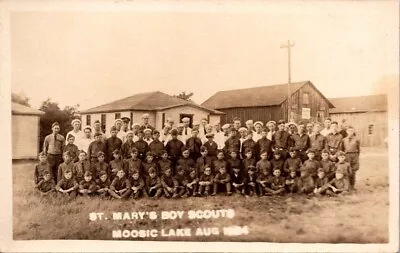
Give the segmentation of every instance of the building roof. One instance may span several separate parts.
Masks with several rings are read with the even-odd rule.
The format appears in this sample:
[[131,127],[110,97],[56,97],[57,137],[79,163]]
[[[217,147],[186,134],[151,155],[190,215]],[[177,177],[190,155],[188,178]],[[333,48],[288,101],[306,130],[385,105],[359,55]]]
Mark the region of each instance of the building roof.
[[223,114],[222,112],[199,105],[192,102],[169,95],[158,91],[153,92],[140,93],[105,104],[79,112],[83,114],[106,112],[129,111],[135,110],[142,111],[153,111],[162,110],[175,107],[184,106],[191,106],[208,111],[212,114]]
[[40,116],[40,115],[44,114],[44,112],[30,107],[26,106],[13,102],[12,101],[11,110],[13,115],[36,115]]
[[331,114],[340,113],[363,112],[374,112],[387,111],[387,97],[384,93],[379,95],[375,95],[355,97],[333,98],[328,99],[336,106],[332,109],[330,111]]
[[[284,84],[280,84],[240,89],[224,91],[220,91],[215,94],[204,102],[201,105],[209,108],[222,109],[244,107],[274,106],[282,104],[283,102],[287,100],[288,92],[287,88],[288,83]],[[290,83],[290,90],[292,94],[305,85],[310,84],[322,97],[326,99],[330,107],[334,107],[324,95],[309,81],[304,81],[300,82]]]

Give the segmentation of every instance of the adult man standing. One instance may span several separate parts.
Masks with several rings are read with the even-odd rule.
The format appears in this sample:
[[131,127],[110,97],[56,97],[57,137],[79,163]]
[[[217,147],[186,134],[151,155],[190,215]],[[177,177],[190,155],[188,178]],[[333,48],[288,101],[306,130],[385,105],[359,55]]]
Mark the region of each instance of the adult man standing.
[[326,138],[327,139],[326,143],[329,153],[330,157],[329,157],[332,162],[337,162],[337,158],[336,154],[339,150],[339,148],[343,139],[343,137],[338,131],[338,123],[335,121],[334,120],[331,124],[330,128],[331,132]]
[[312,135],[313,131],[313,124],[310,122],[311,123],[307,123],[306,128],[306,132],[310,137]]
[[146,113],[142,115],[142,124],[140,128],[143,132],[144,129],[151,129],[153,132],[155,129],[155,128],[149,124],[149,114]]
[[73,130],[69,131],[66,136],[71,135],[73,135],[75,138],[75,142],[79,149],[80,149],[79,144],[81,140],[82,139],[84,138],[84,134],[83,131],[80,130],[81,126],[81,121],[79,119],[75,119],[73,120],[72,120],[71,124],[73,128]]
[[223,148],[225,144],[225,140],[224,133],[225,132],[221,131],[221,126],[219,121],[218,121],[214,123],[214,140],[217,144],[218,145],[218,149],[223,149]]
[[184,117],[182,120],[183,128],[182,135],[185,141],[184,143],[185,143],[187,139],[191,137],[191,130],[193,130],[189,127],[190,121],[190,119],[188,117]]
[[236,131],[237,137],[240,139],[241,136],[240,135],[239,129],[241,128],[241,120],[238,118],[234,118],[233,121],[233,127]]
[[342,119],[340,127],[340,131],[339,132],[342,136],[344,138],[348,137],[347,136],[347,123],[346,119]]
[[254,132],[254,125],[253,120],[248,120],[245,122],[248,134],[250,132]]
[[320,132],[321,130],[320,129],[321,127],[319,123],[315,123],[313,127],[313,133],[310,137],[310,143],[311,147],[315,152],[315,158],[316,160],[320,160],[321,158],[321,152],[325,147],[326,149],[326,137],[321,134]]
[[62,151],[65,143],[65,139],[60,133],[59,135],[60,129],[60,127],[58,122],[54,122],[52,125],[52,134],[47,135],[44,140],[43,147],[43,152],[47,157],[48,162],[50,167],[52,171],[53,178],[56,182],[57,181],[58,167],[62,162]]
[[123,143],[124,142],[126,141],[127,130],[128,131],[129,129],[129,125],[130,119],[127,117],[123,117],[122,119],[121,117],[122,123],[122,125],[117,135],[117,137],[121,139]]
[[274,150],[278,150],[281,152],[283,160],[284,159],[286,159],[287,155],[288,148],[290,145],[290,134],[286,131],[284,130],[285,126],[285,121],[283,120],[279,120],[278,123],[278,131],[273,135],[272,139],[272,143]]
[[299,156],[303,162],[308,159],[306,152],[310,147],[310,141],[309,136],[306,132],[305,126],[304,123],[301,122],[298,126],[298,133],[296,133],[291,135],[293,145],[298,152],[299,154]]
[[199,133],[198,137],[203,140],[204,138],[205,140],[206,130],[206,126],[208,123],[207,119],[206,118],[202,118],[201,121],[201,123],[199,127]]
[[330,127],[331,125],[331,120],[330,118],[326,118],[324,121],[324,129],[320,131],[320,134],[326,137],[331,133]]

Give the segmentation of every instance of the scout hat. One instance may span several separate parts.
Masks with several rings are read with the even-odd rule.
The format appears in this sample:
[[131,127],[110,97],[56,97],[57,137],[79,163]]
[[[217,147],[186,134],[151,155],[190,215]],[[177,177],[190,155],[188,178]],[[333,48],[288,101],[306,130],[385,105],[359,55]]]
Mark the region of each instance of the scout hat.
[[259,125],[257,124],[261,125],[262,128],[263,124],[261,121],[258,121],[253,124],[255,125]]

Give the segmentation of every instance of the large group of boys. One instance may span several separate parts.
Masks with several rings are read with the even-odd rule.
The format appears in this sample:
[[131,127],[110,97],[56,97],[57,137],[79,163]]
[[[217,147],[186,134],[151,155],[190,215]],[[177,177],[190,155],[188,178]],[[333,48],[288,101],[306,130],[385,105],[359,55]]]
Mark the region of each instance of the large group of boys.
[[246,120],[246,127],[242,127],[240,119],[234,119],[233,124],[220,125],[219,121],[212,125],[204,118],[201,122],[193,122],[193,127],[189,129],[190,119],[185,118],[176,126],[171,118],[161,132],[154,129],[148,122],[148,115],[143,115],[143,124],[130,124],[129,118],[117,119],[107,135],[103,133],[99,121],[94,122],[93,128],[87,125],[81,132],[81,120],[75,119],[72,123],[74,129],[67,134],[66,139],[59,133],[60,127],[56,121],[52,126],[52,133],[45,137],[42,151],[39,155],[39,162],[35,167],[34,180],[37,191],[43,195],[56,194],[70,198],[80,195],[91,196],[98,195],[103,197],[119,199],[158,198],[162,196],[169,198],[177,198],[223,194],[228,195],[237,194],[245,196],[265,196],[291,194],[337,195],[351,193],[354,189],[356,173],[359,168],[360,143],[351,126],[339,128],[338,123],[326,118],[324,128],[318,123],[300,124],[270,121],[264,125],[261,121]]

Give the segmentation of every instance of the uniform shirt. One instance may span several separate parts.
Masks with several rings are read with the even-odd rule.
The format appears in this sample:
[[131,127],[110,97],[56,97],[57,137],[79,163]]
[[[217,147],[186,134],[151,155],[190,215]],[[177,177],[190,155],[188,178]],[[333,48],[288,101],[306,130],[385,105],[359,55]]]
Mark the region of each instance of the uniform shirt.
[[211,157],[216,157],[217,155],[218,146],[216,142],[214,141],[211,142],[211,144],[208,140],[204,145],[207,149],[208,151],[207,155]]
[[116,176],[117,173],[119,169],[123,168],[123,161],[120,159],[115,159],[109,162],[111,163],[109,163],[110,167],[112,176]]
[[81,139],[77,144],[80,150],[82,150],[86,152],[87,154],[90,144],[95,140],[91,138],[87,138],[85,137]]
[[235,137],[230,137],[225,141],[225,145],[224,148],[225,154],[229,154],[231,151],[235,151],[238,155],[239,154],[241,145],[241,143],[239,139]]
[[72,188],[75,190],[79,187],[78,183],[77,182],[74,178],[66,179],[67,178],[62,178],[57,184],[55,188],[58,190],[62,189],[64,190],[68,190]]
[[323,135],[319,134],[314,135],[314,134],[310,136],[310,140],[311,148],[318,151],[322,151],[326,146],[326,139]]
[[45,193],[55,189],[55,181],[52,179],[51,179],[47,181],[46,181],[43,179],[39,181],[37,185],[37,189],[41,191],[41,192],[45,192]]
[[229,183],[231,180],[229,173],[220,174],[222,173],[217,173],[214,179],[214,182],[219,183]]
[[112,159],[113,155],[113,151],[116,150],[120,150],[122,145],[122,140],[117,137],[111,137],[107,139],[106,144],[106,151],[107,159],[110,160]]
[[156,174],[160,175],[161,174],[159,169],[158,168],[157,164],[153,161],[149,163],[149,162],[146,161],[142,163],[143,172],[141,172],[145,174],[143,175],[147,175],[149,174],[149,170],[150,168],[154,168],[156,170]]
[[202,145],[202,143],[200,139],[196,137],[191,137],[186,140],[186,148],[188,148],[190,153],[190,157],[195,160],[197,160],[197,158],[201,156],[200,149]]
[[135,179],[131,177],[129,180],[130,180],[130,186],[133,187],[137,187],[139,191],[140,190],[143,189],[145,185],[145,184],[144,180],[140,177],[137,179]]
[[343,138],[341,134],[339,133],[333,134],[335,133],[329,133],[326,139],[327,149],[328,147],[329,151],[336,153],[337,152],[341,144]]
[[134,143],[134,147],[138,150],[138,158],[142,160],[144,160],[146,156],[146,154],[149,150],[148,143],[146,141],[142,140],[139,140]]
[[89,171],[93,173],[96,171],[92,171],[92,169],[89,162],[85,160],[83,161],[79,161],[75,163],[74,164],[72,172],[73,172],[73,176],[77,179],[78,182],[83,179],[84,175],[84,173],[87,171]]
[[255,157],[259,156],[258,155],[257,148],[257,143],[252,139],[248,140],[245,140],[242,144],[242,157],[246,157],[245,156],[246,149],[250,149],[252,151],[252,155]]
[[326,128],[324,128],[324,129],[320,131],[321,135],[324,135],[322,136],[327,137],[331,132],[331,130]]
[[176,176],[175,174],[174,180],[175,178],[177,185],[175,186],[180,187],[182,187],[186,185],[187,183],[186,184],[188,176],[186,174],[182,175],[177,174]]
[[64,172],[68,170],[73,171],[74,164],[72,161],[68,163],[63,162],[63,163],[59,165],[58,170],[57,179],[59,180],[64,177]]
[[77,131],[79,132],[74,132],[74,130],[69,131],[66,135],[67,138],[69,134],[70,135],[71,135],[75,137],[75,142],[79,149],[81,149],[81,147],[79,145],[81,139],[85,138],[85,135],[83,131],[79,130]]
[[271,182],[273,178],[270,174],[266,175],[264,173],[260,173],[257,178],[256,180],[258,184],[259,183],[264,182],[264,185],[265,183],[267,187]]
[[34,175],[34,183],[37,184],[43,179],[45,174],[48,172],[51,174],[52,174],[52,171],[48,163],[46,162],[44,163],[40,163],[36,165],[35,164]]
[[265,160],[259,160],[256,165],[256,166],[258,172],[262,172],[266,168],[269,173],[270,175],[272,172],[272,166],[270,162],[271,161]]
[[167,168],[171,168],[171,166],[172,162],[168,159],[163,159],[163,158],[159,160],[158,163],[158,167],[159,167],[161,172],[162,172]]
[[79,185],[79,189],[84,190],[82,189],[88,190],[92,192],[96,191],[96,184],[94,180],[92,178],[90,181],[86,181],[84,180],[80,181]]
[[324,186],[329,183],[329,178],[325,176],[325,177],[321,179],[321,178],[318,177],[315,181],[314,183],[314,187],[316,188],[320,188]]
[[[63,149],[62,153],[67,152],[65,151],[69,151],[72,161],[76,162],[78,159],[78,155],[79,151],[77,145],[73,144],[68,144],[64,146]],[[86,150],[85,151],[86,153]]]
[[232,173],[233,173],[233,168],[243,169],[242,168],[242,164],[241,160],[237,158],[234,159],[231,157],[227,159],[227,170]]
[[65,138],[60,134],[55,134],[57,135],[51,134],[45,137],[43,145],[43,152],[46,154],[58,155],[62,154],[63,148],[65,142]]
[[196,165],[193,159],[189,158],[183,158],[183,157],[179,159],[177,163],[177,166],[181,166],[181,168],[185,170],[186,173],[190,173],[189,172],[191,168],[195,168],[196,166]]
[[350,184],[348,179],[344,177],[341,179],[337,179],[335,178],[330,181],[330,184],[336,188],[336,189],[344,191],[349,191],[350,187]]
[[257,177],[258,177],[256,173],[252,174],[254,175],[247,174],[247,176],[245,178],[244,183],[247,184],[252,183],[256,183]]
[[164,145],[161,141],[157,139],[158,140],[153,140],[149,145],[149,149],[155,156],[157,158],[161,157],[162,152],[164,149]]
[[171,141],[171,135],[169,134],[162,133],[160,136],[160,140],[165,146],[170,139]]
[[102,151],[102,152],[106,153],[106,146],[105,142],[101,141],[93,141],[89,146],[87,153],[89,158],[97,158],[97,156],[98,152]]
[[98,176],[99,178],[100,172],[105,171],[108,177],[112,176],[111,175],[110,167],[107,163],[103,161],[104,162],[97,162],[92,165],[93,166],[92,169],[95,173],[97,178]]
[[308,175],[310,176],[302,177],[298,178],[297,183],[298,190],[299,189],[306,191],[311,191],[313,190],[315,186],[314,185],[314,181],[312,177],[312,176]]
[[270,161],[270,162],[272,166],[272,168],[274,171],[276,167],[277,168],[282,171],[283,171],[284,161],[282,158],[278,159],[278,160],[274,158]]
[[262,152],[263,151],[267,151],[268,153],[268,157],[271,157],[272,153],[272,141],[267,138],[262,138],[257,141],[257,149],[260,155]]
[[301,134],[295,134],[291,135],[292,141],[293,146],[299,151],[305,151],[309,149],[311,145],[309,135],[305,133],[306,134],[299,135]]
[[161,180],[161,185],[165,188],[170,187],[172,188],[177,187],[178,184],[176,180],[172,175],[166,176],[167,175],[162,175]]
[[131,158],[131,151],[133,147],[134,149],[134,141],[132,140],[126,140],[122,145],[121,149],[122,157],[123,159],[127,159]]
[[109,178],[108,178],[104,181],[103,181],[100,179],[96,180],[97,189],[102,189],[107,188],[108,190],[111,184],[111,182]]
[[347,137],[343,139],[342,144],[340,148],[343,151],[347,153],[360,153],[360,142],[358,138],[354,136],[347,136]]
[[287,149],[289,147],[290,141],[290,136],[288,132],[284,131],[276,131],[272,138],[272,142],[274,147],[277,148]]
[[273,190],[277,190],[281,189],[285,187],[285,178],[281,176],[278,177],[274,176],[273,176],[270,181],[272,191]]
[[225,132],[220,131],[218,132],[216,132],[214,136],[214,141],[217,143],[218,149],[223,149],[225,144],[226,139],[224,133]]
[[256,166],[256,159],[254,157],[248,158],[246,156],[246,158],[242,160],[243,168],[244,168],[244,172],[247,173],[248,171],[249,166]]
[[341,170],[343,173],[345,177],[347,177],[352,173],[352,169],[349,163],[347,162],[345,162],[341,163],[339,162],[335,164],[336,170],[337,172],[337,170]]
[[142,162],[140,159],[136,158],[135,159],[131,158],[129,159],[125,159],[123,165],[125,173],[131,177],[133,173],[133,171],[138,171],[141,176],[143,176],[142,172]]
[[161,187],[161,181],[160,177],[156,176],[153,178],[152,179],[149,175],[146,179],[146,181],[145,185],[148,189],[152,187],[155,187],[157,189]]
[[213,175],[212,174],[208,175],[207,176],[204,172],[200,177],[199,182],[208,182],[212,184],[214,179]]
[[227,168],[227,161],[226,161],[223,159],[219,160],[221,159],[218,159],[214,161],[213,164],[213,170],[216,172],[220,171],[219,170],[219,168],[223,167]]
[[196,162],[196,173],[197,177],[199,177],[203,174],[204,170],[205,167],[208,166],[211,168],[213,165],[213,159],[211,157],[207,156],[203,157],[199,157]]
[[110,190],[117,191],[119,191],[123,189],[128,189],[132,186],[130,186],[129,178],[128,180],[125,176],[121,178],[117,177],[113,180],[110,186]]
[[180,157],[182,149],[184,146],[184,145],[180,140],[176,139],[172,139],[167,143],[166,148],[165,146],[167,152],[170,157],[175,158]]
[[333,162],[328,159],[326,160],[321,160],[320,163],[321,167],[325,173],[326,177],[330,177],[334,176],[335,168],[335,166]]
[[288,172],[288,173],[290,172],[290,168],[295,168],[296,171],[299,171],[301,166],[302,166],[302,162],[300,158],[298,157],[293,157],[295,158],[289,157],[285,162],[283,167],[284,171]]
[[304,168],[308,171],[311,176],[316,176],[318,168],[320,168],[320,165],[319,161],[312,159],[314,160],[306,160],[303,165]]

